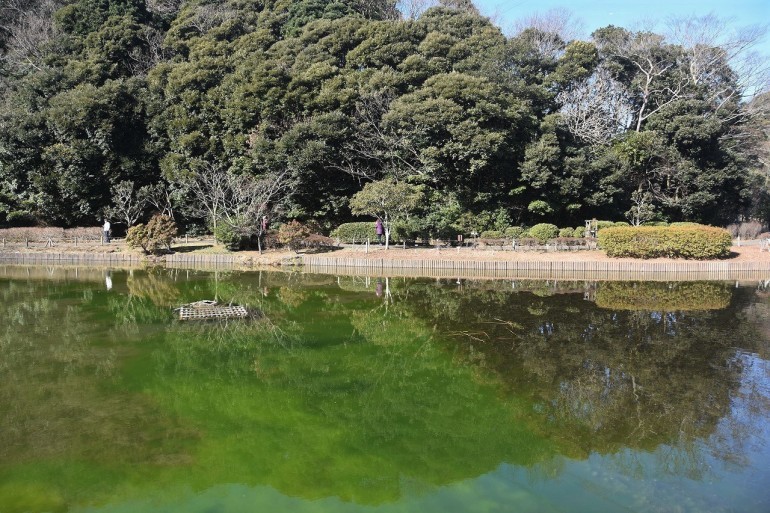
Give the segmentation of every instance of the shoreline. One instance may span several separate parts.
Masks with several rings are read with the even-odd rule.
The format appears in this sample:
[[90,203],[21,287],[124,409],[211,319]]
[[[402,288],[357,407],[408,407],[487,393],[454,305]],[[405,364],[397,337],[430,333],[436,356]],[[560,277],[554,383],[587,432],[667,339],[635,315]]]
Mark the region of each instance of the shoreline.
[[367,251],[358,247],[348,247],[325,252],[301,253],[271,250],[260,255],[257,251],[217,252],[215,248],[206,247],[204,252],[181,246],[174,253],[157,257],[126,250],[125,246],[116,245],[112,247],[96,245],[83,252],[83,248],[24,248],[16,251],[0,250],[0,265],[96,265],[140,267],[148,265],[205,270],[286,270],[328,274],[440,278],[530,278],[534,279],[695,281],[704,280],[770,280],[770,252],[764,252],[756,245],[733,246],[730,258],[704,261],[661,258],[653,259],[609,258],[600,250],[554,251],[548,252],[475,249],[465,248],[437,249],[392,247],[388,250],[374,246]]

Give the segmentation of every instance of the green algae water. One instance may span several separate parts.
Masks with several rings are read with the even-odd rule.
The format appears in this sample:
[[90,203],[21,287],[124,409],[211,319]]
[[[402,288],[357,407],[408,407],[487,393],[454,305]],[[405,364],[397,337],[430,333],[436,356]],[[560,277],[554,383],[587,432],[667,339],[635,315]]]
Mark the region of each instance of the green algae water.
[[[258,272],[208,272],[159,269],[121,270],[0,266],[0,513],[44,512],[113,513],[207,512],[770,512],[770,294],[762,283],[618,283],[388,279]],[[242,305],[259,314],[245,320],[195,322],[178,320],[173,308],[202,299]]]

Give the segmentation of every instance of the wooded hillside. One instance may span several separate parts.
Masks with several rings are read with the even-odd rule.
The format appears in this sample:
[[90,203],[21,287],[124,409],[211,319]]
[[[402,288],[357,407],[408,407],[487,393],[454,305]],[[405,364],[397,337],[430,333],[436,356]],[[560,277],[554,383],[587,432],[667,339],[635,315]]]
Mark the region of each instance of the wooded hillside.
[[[467,0],[443,0],[425,11],[414,1],[405,16],[388,0],[0,0],[0,225],[47,223],[65,226],[96,223],[121,196],[151,198],[136,215],[138,219],[164,207],[186,223],[217,219],[217,204],[204,196],[239,189],[260,203],[255,209],[272,217],[317,222],[326,230],[352,218],[348,200],[367,183],[387,178],[421,187],[425,198],[413,216],[414,229],[439,237],[471,218],[477,230],[543,222],[577,226],[585,219],[693,221],[722,225],[743,218],[769,219],[770,209],[767,179],[767,95],[751,100],[763,64],[744,58],[758,33],[731,33],[712,16],[678,21],[664,35],[609,26],[594,32],[589,40],[569,40],[536,24],[509,38]],[[233,222],[253,211],[227,211]]]

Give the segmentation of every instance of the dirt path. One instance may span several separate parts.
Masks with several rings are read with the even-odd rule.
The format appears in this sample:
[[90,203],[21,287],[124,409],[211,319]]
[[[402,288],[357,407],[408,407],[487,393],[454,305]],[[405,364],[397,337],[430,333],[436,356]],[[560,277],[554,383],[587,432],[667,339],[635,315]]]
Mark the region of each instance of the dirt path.
[[[464,248],[458,249],[438,249],[392,247],[387,250],[380,247],[371,247],[368,252],[360,248],[348,247],[316,254],[320,257],[367,259],[411,260],[482,261],[567,261],[584,262],[607,261],[650,262],[683,262],[681,259],[658,258],[649,260],[626,258],[611,258],[599,250],[559,251],[546,252],[540,251],[508,251]],[[731,248],[731,256],[723,261],[732,262],[770,262],[770,252],[760,250],[759,246],[735,246]],[[245,259],[269,265],[275,265],[296,254],[286,251],[269,251],[260,256],[258,252],[238,252]]]
[[[368,252],[362,247],[348,247],[317,253],[318,257],[341,258],[372,259],[450,261],[563,261],[586,262],[611,261],[644,262],[682,262],[683,260],[662,258],[645,260],[626,258],[622,259],[607,257],[605,253],[599,250],[559,251],[521,251],[462,248],[450,248],[440,249],[391,247],[387,250],[379,246],[371,246]],[[213,246],[209,242],[191,242],[187,246],[183,244],[175,245],[173,249],[179,252],[209,254],[232,254],[243,262],[249,262],[253,265],[279,265],[286,260],[296,257],[297,253],[285,250],[269,250],[260,255],[258,251],[244,251],[231,253],[223,248]],[[58,244],[53,247],[37,247],[11,246],[0,249],[0,253],[138,253],[121,243],[84,245]],[[749,245],[735,246],[731,248],[731,256],[723,261],[730,262],[770,262],[770,251],[760,251],[760,245]]]

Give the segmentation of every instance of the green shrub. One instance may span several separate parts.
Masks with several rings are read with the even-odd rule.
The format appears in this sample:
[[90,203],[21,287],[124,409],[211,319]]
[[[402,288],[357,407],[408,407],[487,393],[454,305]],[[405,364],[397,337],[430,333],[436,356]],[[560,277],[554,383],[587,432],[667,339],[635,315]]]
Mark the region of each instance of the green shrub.
[[585,226],[579,226],[575,228],[573,233],[574,237],[579,237],[581,238],[585,236]]
[[526,231],[523,227],[516,226],[514,227],[510,227],[506,228],[504,232],[504,236],[508,238],[515,239],[521,238]]
[[145,253],[150,253],[157,254],[164,250],[170,251],[172,242],[177,233],[177,226],[171,217],[157,214],[145,225],[141,224],[129,228],[126,238],[127,245],[134,248],[141,247]]
[[502,231],[494,230],[485,230],[487,231],[483,231],[480,235],[480,238],[487,239],[499,239],[504,238],[504,234]]
[[642,224],[642,226],[663,227],[669,226],[669,223],[664,221],[647,221]]
[[563,228],[559,230],[558,235],[561,238],[571,238],[575,236],[574,234],[574,230],[572,228],[566,227],[568,228]]
[[214,231],[214,234],[217,241],[225,246],[228,250],[235,251],[245,249],[249,243],[249,237],[241,233],[235,228],[224,222],[220,222]]
[[373,241],[377,240],[374,222],[355,222],[351,223],[343,223],[331,232],[331,237],[337,239],[341,242],[350,244],[363,243],[368,239]]
[[612,226],[615,227],[627,227],[631,225],[627,222],[623,221],[618,221],[620,222],[614,222]]
[[613,227],[615,226],[615,222],[611,221],[601,220],[596,222],[597,231],[599,231],[603,229]]
[[[396,222],[392,224],[390,235],[390,243],[402,243],[406,241],[414,241],[420,238],[427,240],[428,236],[419,224],[416,219],[413,219]],[[375,235],[373,240],[377,240]]]
[[666,257],[692,259],[708,259],[725,257],[729,255],[731,240],[730,233],[723,229],[699,225],[697,226],[667,227],[621,227],[607,228],[599,232],[599,246],[611,257],[626,257],[647,258]]
[[529,235],[534,238],[538,239],[543,245],[549,240],[558,237],[559,230],[557,226],[552,224],[546,223],[541,223],[536,225],[529,229]]
[[534,214],[540,215],[544,215],[549,214],[553,212],[553,208],[548,202],[541,200],[533,200],[528,206],[528,211]]

